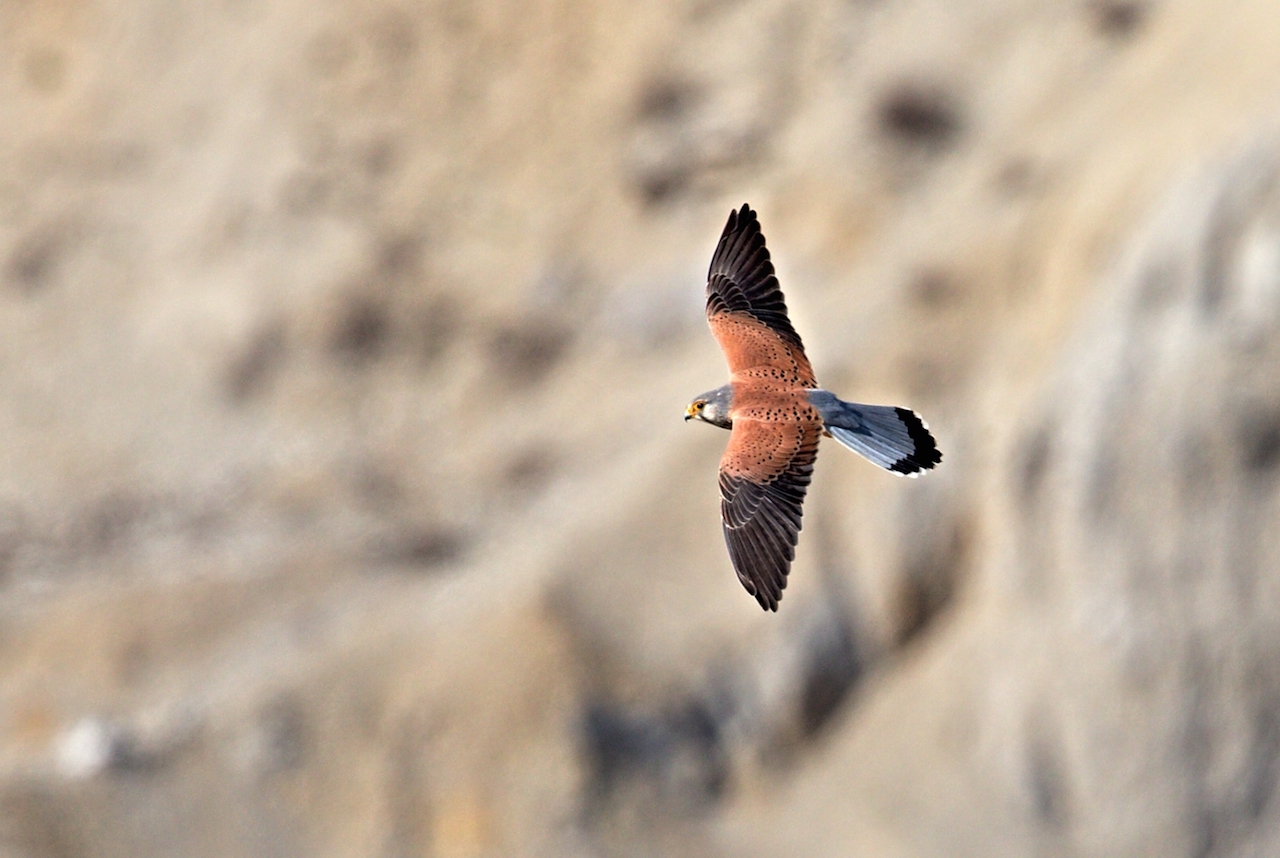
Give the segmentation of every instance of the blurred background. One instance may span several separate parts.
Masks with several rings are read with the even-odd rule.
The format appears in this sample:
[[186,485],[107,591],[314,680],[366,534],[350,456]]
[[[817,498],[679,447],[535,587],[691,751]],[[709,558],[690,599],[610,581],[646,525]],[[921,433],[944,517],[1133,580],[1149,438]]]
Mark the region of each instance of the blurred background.
[[[663,0],[320,0],[0,0],[0,856],[104,856],[1265,856],[1280,854],[1280,10],[1271,0]],[[690,397],[725,381],[725,364],[701,316],[706,265],[729,210],[746,201],[759,211],[794,320],[823,384],[851,400],[912,406],[928,419],[947,458],[922,480],[898,480],[831,444],[820,457],[789,589],[778,614],[764,614],[733,577],[720,532],[715,471],[727,435],[680,419]]]

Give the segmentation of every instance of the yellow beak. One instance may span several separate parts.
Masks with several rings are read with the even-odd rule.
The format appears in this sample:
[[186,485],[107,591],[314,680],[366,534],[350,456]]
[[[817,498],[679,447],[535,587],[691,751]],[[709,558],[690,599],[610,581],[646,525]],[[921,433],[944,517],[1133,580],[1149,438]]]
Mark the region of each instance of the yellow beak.
[[696,416],[696,410],[693,404],[691,404],[686,408],[685,420],[688,421]]

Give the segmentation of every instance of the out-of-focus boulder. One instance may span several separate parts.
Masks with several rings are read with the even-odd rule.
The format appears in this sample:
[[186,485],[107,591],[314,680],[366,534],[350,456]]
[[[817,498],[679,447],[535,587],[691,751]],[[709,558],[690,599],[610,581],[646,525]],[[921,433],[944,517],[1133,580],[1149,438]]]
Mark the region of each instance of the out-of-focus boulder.
[[[1231,2],[791,2],[175,2],[170,1],[0,3],[0,472],[0,852],[21,856],[280,855],[917,855],[1267,852],[1272,763],[1267,630],[1275,471],[1271,156],[1265,147],[1174,199],[1145,239],[1136,230],[1171,185],[1274,118],[1280,83],[1280,19],[1271,0]],[[823,384],[852,399],[911,405],[930,419],[947,459],[923,480],[896,480],[835,446],[822,450],[783,611],[765,616],[734,579],[721,538],[714,475],[725,433],[679,420],[689,396],[723,382],[724,363],[701,318],[702,275],[726,212],[747,201],[760,211],[791,313]]]

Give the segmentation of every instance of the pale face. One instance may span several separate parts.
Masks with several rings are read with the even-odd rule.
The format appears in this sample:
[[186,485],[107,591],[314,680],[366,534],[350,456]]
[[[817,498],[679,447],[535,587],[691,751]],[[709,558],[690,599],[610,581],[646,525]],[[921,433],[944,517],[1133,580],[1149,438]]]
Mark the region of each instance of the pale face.
[[696,397],[689,405],[686,410],[685,420],[698,419],[726,429],[732,429],[732,421],[730,415],[730,410],[732,406],[732,389],[729,384],[722,387]]

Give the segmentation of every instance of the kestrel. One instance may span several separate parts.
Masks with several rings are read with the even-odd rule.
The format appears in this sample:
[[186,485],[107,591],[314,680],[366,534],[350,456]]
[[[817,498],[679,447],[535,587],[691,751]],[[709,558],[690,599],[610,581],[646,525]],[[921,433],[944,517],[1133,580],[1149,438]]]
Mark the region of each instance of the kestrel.
[[722,525],[731,561],[741,583],[765,610],[776,611],[784,589],[801,526],[802,504],[811,479],[820,436],[827,435],[888,471],[913,477],[936,466],[943,458],[923,419],[907,408],[846,403],[819,386],[798,334],[793,329],[755,211],[744,204],[740,210],[731,212],[712,259],[708,275],[706,313],[709,325],[727,359],[731,382],[692,400],[684,419],[698,419],[732,431],[719,467]]

